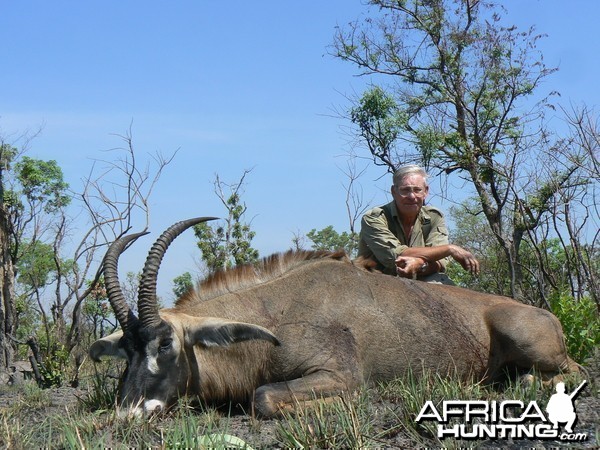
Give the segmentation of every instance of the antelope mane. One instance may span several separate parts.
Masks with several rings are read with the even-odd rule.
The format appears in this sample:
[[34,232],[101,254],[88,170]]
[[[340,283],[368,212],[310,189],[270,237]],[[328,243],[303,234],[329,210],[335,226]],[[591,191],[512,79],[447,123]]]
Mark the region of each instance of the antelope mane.
[[264,258],[257,263],[240,265],[234,268],[218,271],[199,283],[196,289],[191,289],[176,301],[176,306],[183,307],[189,307],[196,303],[206,301],[227,293],[235,292],[273,280],[294,269],[310,261],[331,259],[336,260],[348,260],[347,254],[343,251],[334,252],[324,251],[290,250],[284,253],[277,253]]

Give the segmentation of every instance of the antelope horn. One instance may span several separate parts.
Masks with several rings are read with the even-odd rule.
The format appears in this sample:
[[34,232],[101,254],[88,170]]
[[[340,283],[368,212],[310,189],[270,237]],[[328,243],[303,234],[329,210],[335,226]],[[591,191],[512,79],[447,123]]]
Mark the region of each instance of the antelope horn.
[[127,329],[130,317],[135,318],[125,300],[118,277],[118,259],[130,242],[148,233],[149,232],[142,232],[125,236],[113,242],[110,246],[105,255],[102,265],[102,270],[104,274],[105,287],[107,292],[107,296],[116,317],[123,331]]
[[218,219],[214,217],[199,217],[178,222],[167,229],[156,241],[152,247],[147,257],[140,281],[138,299],[138,311],[140,320],[143,327],[156,327],[160,322],[160,318],[158,312],[158,305],[156,292],[157,278],[159,268],[164,255],[167,249],[174,239],[191,226],[207,221]]

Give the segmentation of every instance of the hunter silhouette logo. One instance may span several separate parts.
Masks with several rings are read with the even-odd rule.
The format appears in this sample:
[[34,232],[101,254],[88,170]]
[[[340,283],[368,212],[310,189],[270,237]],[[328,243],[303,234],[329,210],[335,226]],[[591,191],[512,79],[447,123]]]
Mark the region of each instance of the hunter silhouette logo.
[[[481,400],[444,400],[440,405],[427,400],[416,418],[417,423],[428,421],[437,422],[437,438],[482,439],[532,439],[571,441],[587,441],[587,433],[576,433],[572,430],[577,420],[574,400],[588,382],[584,381],[570,394],[565,393],[565,383],[557,383],[556,390],[547,403],[544,413],[536,401],[525,402],[518,400],[491,401]],[[564,424],[562,432],[558,429],[560,424]]]
[[574,400],[588,381],[585,379],[570,395],[565,393],[565,385],[561,382],[557,383],[556,388],[556,393],[551,396],[547,405],[546,410],[548,413],[548,418],[553,424],[553,429],[558,429],[559,423],[566,423],[564,430],[568,433],[573,433],[572,429],[577,419],[577,416],[575,411]]

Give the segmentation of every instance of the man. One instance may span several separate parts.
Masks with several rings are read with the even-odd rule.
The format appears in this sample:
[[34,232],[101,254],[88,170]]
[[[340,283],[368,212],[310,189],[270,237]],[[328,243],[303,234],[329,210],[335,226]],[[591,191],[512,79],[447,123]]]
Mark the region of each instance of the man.
[[359,255],[377,261],[380,270],[385,273],[410,278],[417,278],[425,281],[454,284],[444,273],[449,258],[453,258],[466,270],[474,274],[479,274],[479,262],[470,252],[456,245],[449,244],[447,228],[442,213],[436,208],[424,205],[429,191],[426,172],[418,166],[406,165],[394,172],[391,190],[393,201],[381,207],[374,208],[366,213],[362,218],[359,247]]

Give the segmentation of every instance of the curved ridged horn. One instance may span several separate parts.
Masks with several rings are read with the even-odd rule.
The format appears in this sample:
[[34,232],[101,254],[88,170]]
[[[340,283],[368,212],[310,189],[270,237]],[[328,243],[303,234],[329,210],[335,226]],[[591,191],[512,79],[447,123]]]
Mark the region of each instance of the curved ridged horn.
[[160,322],[160,318],[158,312],[158,305],[156,292],[157,278],[159,268],[164,255],[168,247],[173,241],[177,237],[185,230],[194,225],[207,221],[218,219],[214,217],[199,217],[178,222],[170,227],[156,240],[149,253],[140,279],[138,299],[138,308],[139,318],[143,327],[156,327]]
[[117,319],[123,331],[127,329],[130,315],[133,316],[122,292],[118,276],[118,259],[129,243],[144,235],[149,232],[142,232],[125,236],[113,242],[110,246],[106,253],[102,264],[103,268],[104,278],[107,295],[109,301]]

